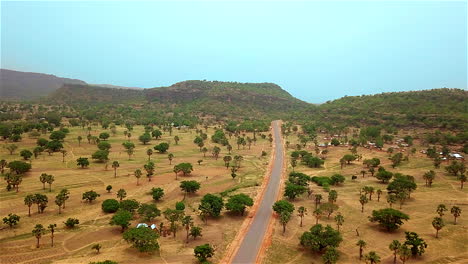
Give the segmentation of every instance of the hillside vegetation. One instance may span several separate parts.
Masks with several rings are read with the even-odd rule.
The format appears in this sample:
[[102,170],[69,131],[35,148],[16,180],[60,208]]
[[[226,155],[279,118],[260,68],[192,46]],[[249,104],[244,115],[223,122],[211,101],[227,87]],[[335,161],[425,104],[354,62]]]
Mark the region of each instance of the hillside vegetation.
[[468,91],[457,89],[445,89],[437,89],[418,91],[385,93],[373,95],[355,96],[348,96],[308,109],[307,113],[307,118],[326,123],[332,123],[343,126],[356,124],[371,125],[387,125],[400,127],[409,126],[460,129],[466,129],[466,125],[468,118]]

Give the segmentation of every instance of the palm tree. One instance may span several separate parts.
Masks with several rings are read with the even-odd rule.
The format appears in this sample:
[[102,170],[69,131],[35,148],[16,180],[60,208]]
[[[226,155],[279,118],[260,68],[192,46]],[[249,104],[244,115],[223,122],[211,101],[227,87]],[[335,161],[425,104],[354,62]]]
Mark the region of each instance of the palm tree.
[[45,234],[45,229],[42,224],[36,224],[36,225],[32,231],[33,236],[35,236],[37,240],[36,248],[39,248],[40,246],[39,241],[43,234]]
[[367,243],[363,240],[359,240],[356,244],[358,247],[359,245],[359,259],[362,259],[363,253],[363,249],[366,247]]
[[369,262],[371,264],[375,264],[380,263],[380,255],[379,257],[375,251],[370,251],[369,253],[365,255],[365,259],[366,263]]
[[338,213],[335,217],[334,219],[337,225],[337,230],[340,231],[340,226],[343,225],[344,221],[344,217],[340,214],[342,213]]
[[62,162],[65,162],[65,157],[67,154],[67,150],[63,149],[59,151],[61,152],[63,157]]
[[398,254],[400,255],[400,259],[403,263],[403,264],[412,256],[412,252],[411,250],[407,245],[403,244],[403,246],[402,244],[398,250]]
[[458,218],[461,214],[461,208],[457,207],[459,206],[454,206],[451,208],[451,212],[454,217],[454,224],[457,224],[457,216]]
[[314,210],[313,213],[316,219],[316,224],[318,224],[318,222],[322,215],[322,210],[319,208],[318,208]]
[[359,201],[361,204],[361,211],[363,214],[364,210],[364,205],[369,201],[366,195],[361,195]]
[[398,251],[401,246],[401,243],[397,240],[393,240],[389,246],[389,249],[393,251],[394,257],[393,263],[396,264],[397,259],[397,255]]
[[377,192],[378,203],[380,200],[380,198],[383,192],[381,189],[377,189],[377,190],[376,194]]
[[445,212],[446,211],[448,210],[444,204],[439,204],[436,210],[436,211],[439,215],[440,217],[444,217],[443,216]]
[[24,203],[28,206],[28,216],[31,216],[31,207],[36,201],[35,196],[31,194],[27,195],[24,199]]
[[114,175],[115,179],[117,174],[116,173],[117,169],[120,165],[118,161],[113,161],[112,166],[112,167],[114,170]]
[[320,194],[316,194],[314,198],[315,198],[315,207],[317,210],[318,203],[319,205],[322,199],[322,195]]
[[123,198],[124,199],[127,195],[126,191],[123,189],[119,189],[117,193],[117,196],[120,200],[121,202]]
[[436,238],[438,238],[438,234],[439,230],[443,228],[445,225],[445,224],[442,218],[440,217],[435,217],[432,222],[433,227],[436,229]]
[[362,177],[365,177],[366,172],[367,173],[365,170],[361,170],[360,172],[362,175]]
[[142,175],[142,171],[140,169],[136,169],[138,170],[135,170],[134,174],[137,179],[137,187],[139,184],[139,179],[140,179]]
[[301,220],[300,221],[300,227],[304,226],[303,225],[303,218],[307,213],[307,209],[303,206],[302,206],[298,208],[298,216],[299,216]]
[[51,245],[53,248],[54,244],[54,236],[55,228],[58,226],[55,224],[49,224],[48,229],[50,230],[51,234]]
[[175,156],[171,153],[169,154],[168,155],[168,159],[170,162],[170,166],[172,162],[172,161],[174,157]]
[[148,161],[152,160],[151,159],[151,156],[153,153],[152,149],[148,149],[146,152],[146,153],[148,156]]
[[181,221],[183,226],[185,227],[186,231],[186,243],[190,242],[189,241],[189,235],[190,227],[194,226],[193,225],[193,218],[190,216],[184,216]]

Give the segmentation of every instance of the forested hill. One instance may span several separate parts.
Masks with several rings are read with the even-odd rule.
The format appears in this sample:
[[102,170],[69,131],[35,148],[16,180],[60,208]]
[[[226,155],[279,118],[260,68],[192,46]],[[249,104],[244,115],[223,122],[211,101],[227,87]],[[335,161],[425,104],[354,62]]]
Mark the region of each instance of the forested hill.
[[278,117],[284,117],[289,113],[302,110],[309,106],[308,104],[292,96],[278,85],[271,83],[245,83],[229,82],[207,81],[183,81],[168,87],[163,87],[144,90],[148,101],[166,104],[176,104],[181,109],[193,112],[199,112],[207,114],[230,116],[231,115],[259,116],[266,115]]
[[141,102],[146,99],[142,90],[132,89],[119,89],[89,85],[66,84],[46,97],[43,101],[48,103],[53,102],[74,105],[82,105],[115,104]]
[[460,129],[467,126],[468,118],[468,91],[460,89],[452,89],[445,88],[441,89],[437,89],[417,91],[384,93],[375,95],[355,96],[348,96],[332,101],[330,101],[308,110],[308,113],[315,115],[315,119],[327,122],[333,121],[337,124],[343,124],[347,125],[358,124],[372,125],[383,124],[390,124],[398,126],[406,126],[410,125],[414,126],[437,127],[455,128]]
[[38,98],[42,96],[45,96],[61,87],[65,84],[86,84],[86,82],[75,79],[63,78],[53,75],[38,73],[16,71],[4,69],[0,69],[0,97],[3,100],[29,100]]
[[268,83],[244,83],[208,81],[183,81],[168,87],[162,87],[138,90],[132,89],[116,89],[87,85],[66,85],[54,92],[42,102],[63,103],[78,106],[133,103],[145,108],[162,110],[169,112],[189,113],[219,117],[254,117],[285,118],[296,112],[305,110],[309,104],[295,98],[276,84]]

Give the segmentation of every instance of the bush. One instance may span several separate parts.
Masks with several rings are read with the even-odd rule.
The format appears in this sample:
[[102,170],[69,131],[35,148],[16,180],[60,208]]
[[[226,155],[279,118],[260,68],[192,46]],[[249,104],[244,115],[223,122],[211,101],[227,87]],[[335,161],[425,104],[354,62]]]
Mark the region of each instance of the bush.
[[67,228],[74,228],[76,224],[77,225],[79,224],[79,220],[75,218],[68,218],[64,223]]
[[118,201],[114,199],[108,199],[104,201],[101,206],[102,210],[106,213],[114,213],[118,210],[120,206]]
[[310,179],[319,186],[321,186],[328,185],[328,186],[332,184],[332,182],[331,178],[324,176],[315,176]]

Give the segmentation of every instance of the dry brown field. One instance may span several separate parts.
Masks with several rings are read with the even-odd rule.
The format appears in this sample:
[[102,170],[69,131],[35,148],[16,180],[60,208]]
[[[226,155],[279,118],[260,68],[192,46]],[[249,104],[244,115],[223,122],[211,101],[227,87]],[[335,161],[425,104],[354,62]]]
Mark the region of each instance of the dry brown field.
[[[227,153],[226,147],[222,147],[219,159],[215,160],[208,151],[205,158],[193,141],[196,135],[195,130],[174,130],[171,136],[165,131],[161,139],[152,141],[146,146],[138,141],[138,136],[143,134],[143,126],[136,126],[132,132],[131,140],[136,146],[135,152],[130,161],[121,144],[126,140],[123,133],[125,127],[117,127],[118,132],[116,136],[111,136],[108,141],[112,146],[109,157],[110,161],[108,169],[101,163],[92,162],[91,155],[97,149],[96,145],[88,144],[86,139],[87,131],[75,126],[65,140],[64,146],[68,153],[63,163],[61,153],[55,153],[50,156],[46,153],[32,160],[32,170],[26,174],[17,194],[14,190],[8,192],[4,187],[4,180],[0,192],[0,216],[4,217],[9,213],[18,214],[21,218],[19,225],[12,229],[2,223],[0,231],[0,263],[88,263],[92,261],[114,260],[120,263],[196,263],[193,253],[193,248],[198,245],[208,243],[214,246],[216,250],[213,262],[217,264],[245,218],[224,211],[218,219],[209,219],[206,225],[198,216],[198,204],[203,195],[231,190],[228,195],[236,194],[240,192],[248,194],[253,198],[257,193],[269,161],[271,147],[269,141],[258,136],[258,142],[249,150],[247,146],[238,150],[234,136],[230,141],[233,148],[231,156],[242,155],[244,159],[236,180],[232,179],[222,159]],[[116,193],[121,187],[127,191],[127,199],[135,199],[142,203],[156,203],[161,212],[168,207],[174,208],[176,202],[183,200],[183,193],[179,187],[181,180],[196,180],[201,182],[201,189],[194,195],[185,198],[186,214],[194,217],[195,225],[203,227],[203,236],[185,244],[185,231],[180,226],[176,238],[164,237],[159,238],[160,250],[153,254],[141,254],[122,239],[120,227],[109,225],[112,214],[102,213],[101,204],[105,199],[117,199]],[[143,174],[138,187],[133,172],[138,168],[142,169],[148,158],[145,151],[162,142],[170,142],[169,152],[175,155],[171,166],[166,154],[159,154],[155,151],[151,158],[156,164],[155,175],[150,183]],[[34,204],[32,208],[32,216],[28,218],[28,208],[23,202],[25,195],[35,193],[44,193],[50,198],[48,206],[43,214],[38,214]],[[55,236],[55,247],[50,247],[50,233],[45,234],[40,241],[41,247],[37,249],[31,231],[36,224],[47,226],[55,222],[58,226]],[[22,141],[14,144],[20,146],[13,156],[0,147],[0,159],[13,160],[20,160],[19,151],[23,149],[34,149],[37,140],[24,135]],[[195,170],[188,176],[180,176],[176,181],[172,166],[182,162],[191,162]],[[62,214],[58,214],[58,208],[54,203],[55,197],[62,188],[67,188],[71,193]],[[55,178],[51,192],[42,189],[42,183],[38,180],[41,173],[52,174]],[[82,192],[93,190],[102,195],[90,204],[81,201]],[[155,202],[149,193],[152,187],[162,187],[166,194],[161,201]],[[75,229],[66,229],[63,223],[68,217],[79,218],[80,224]],[[91,163],[88,169],[78,168],[75,160],[79,157],[89,157]],[[210,139],[215,130],[210,126],[205,146],[210,150],[214,145]],[[101,253],[97,254],[90,247],[97,242],[102,245]],[[116,159],[120,164],[115,178],[111,163]],[[107,130],[94,126],[91,133],[96,136]],[[155,219],[153,223],[168,222],[161,216]],[[143,221],[136,215],[131,226]],[[177,134],[181,141],[176,146],[173,138]],[[76,139],[79,134],[83,137],[80,147]],[[109,194],[105,189],[107,185],[112,185],[113,189]],[[261,157],[262,149],[268,153],[266,157]],[[196,163],[199,159],[203,160],[200,166]],[[40,136],[47,138],[49,134]],[[8,143],[0,141],[0,145]]]
[[[341,186],[331,186],[338,194],[337,204],[340,208],[328,219],[324,215],[318,223],[336,228],[334,217],[338,211],[346,218],[344,224],[341,228],[343,240],[338,249],[341,255],[338,263],[365,263],[359,260],[359,248],[354,244],[361,239],[368,242],[364,252],[375,251],[381,257],[382,263],[393,263],[393,256],[388,247],[392,240],[404,241],[405,231],[417,232],[427,243],[426,253],[420,257],[412,258],[406,263],[468,263],[468,202],[467,189],[460,190],[460,183],[455,176],[449,175],[444,168],[448,163],[444,161],[439,169],[434,169],[432,161],[418,151],[428,148],[421,146],[421,141],[415,140],[415,146],[418,153],[409,156],[409,161],[403,163],[394,169],[391,168],[389,156],[386,152],[358,147],[358,154],[362,154],[363,159],[380,158],[383,166],[388,170],[410,175],[415,177],[418,187],[411,195],[411,199],[404,204],[401,210],[410,216],[410,220],[404,223],[401,228],[394,232],[386,232],[379,228],[377,224],[368,221],[368,217],[374,210],[388,207],[385,196],[386,185],[381,183],[368,172],[363,178],[359,171],[366,169],[362,162],[356,161],[341,170],[339,159],[351,151],[346,146],[328,147],[329,152],[322,168],[313,169],[299,164],[294,170],[313,176],[330,176],[336,173],[340,173],[346,177],[346,181]],[[313,198],[314,194],[320,193],[326,202],[327,195],[323,188],[311,182],[313,193],[308,199],[306,194],[292,202],[296,209],[300,206],[307,207],[308,213],[304,218],[303,228],[299,226],[300,219],[295,211],[293,218],[287,225],[286,233],[282,235],[282,227],[278,220],[275,221],[272,243],[266,254],[264,262],[269,264],[278,263],[323,263],[321,256],[303,248],[299,243],[299,239],[302,233],[309,230],[315,223],[316,219],[312,213],[315,207]],[[359,201],[359,189],[367,185],[384,191],[379,203],[374,193],[372,200],[365,207],[364,213],[361,213],[361,205]],[[439,238],[435,238],[435,230],[432,226],[432,220],[436,215],[436,207],[441,203],[446,205],[449,210],[444,216],[446,225],[439,233]],[[432,187],[425,187],[423,174],[430,170],[435,170],[437,174]],[[454,220],[449,209],[454,205],[459,206],[462,210],[462,215],[457,219],[458,224],[454,226]],[[291,142],[288,154],[293,151],[292,147],[299,142],[294,134],[285,139]],[[422,133],[418,130],[410,130],[400,133],[398,137],[402,137],[406,134]],[[314,153],[313,143],[309,142],[307,150]],[[319,135],[319,142],[323,142],[324,135]],[[351,180],[352,175],[359,176],[355,181]],[[396,204],[392,207],[398,209],[400,205]],[[359,236],[355,233],[357,228],[359,232]],[[288,170],[293,171],[289,164]]]

